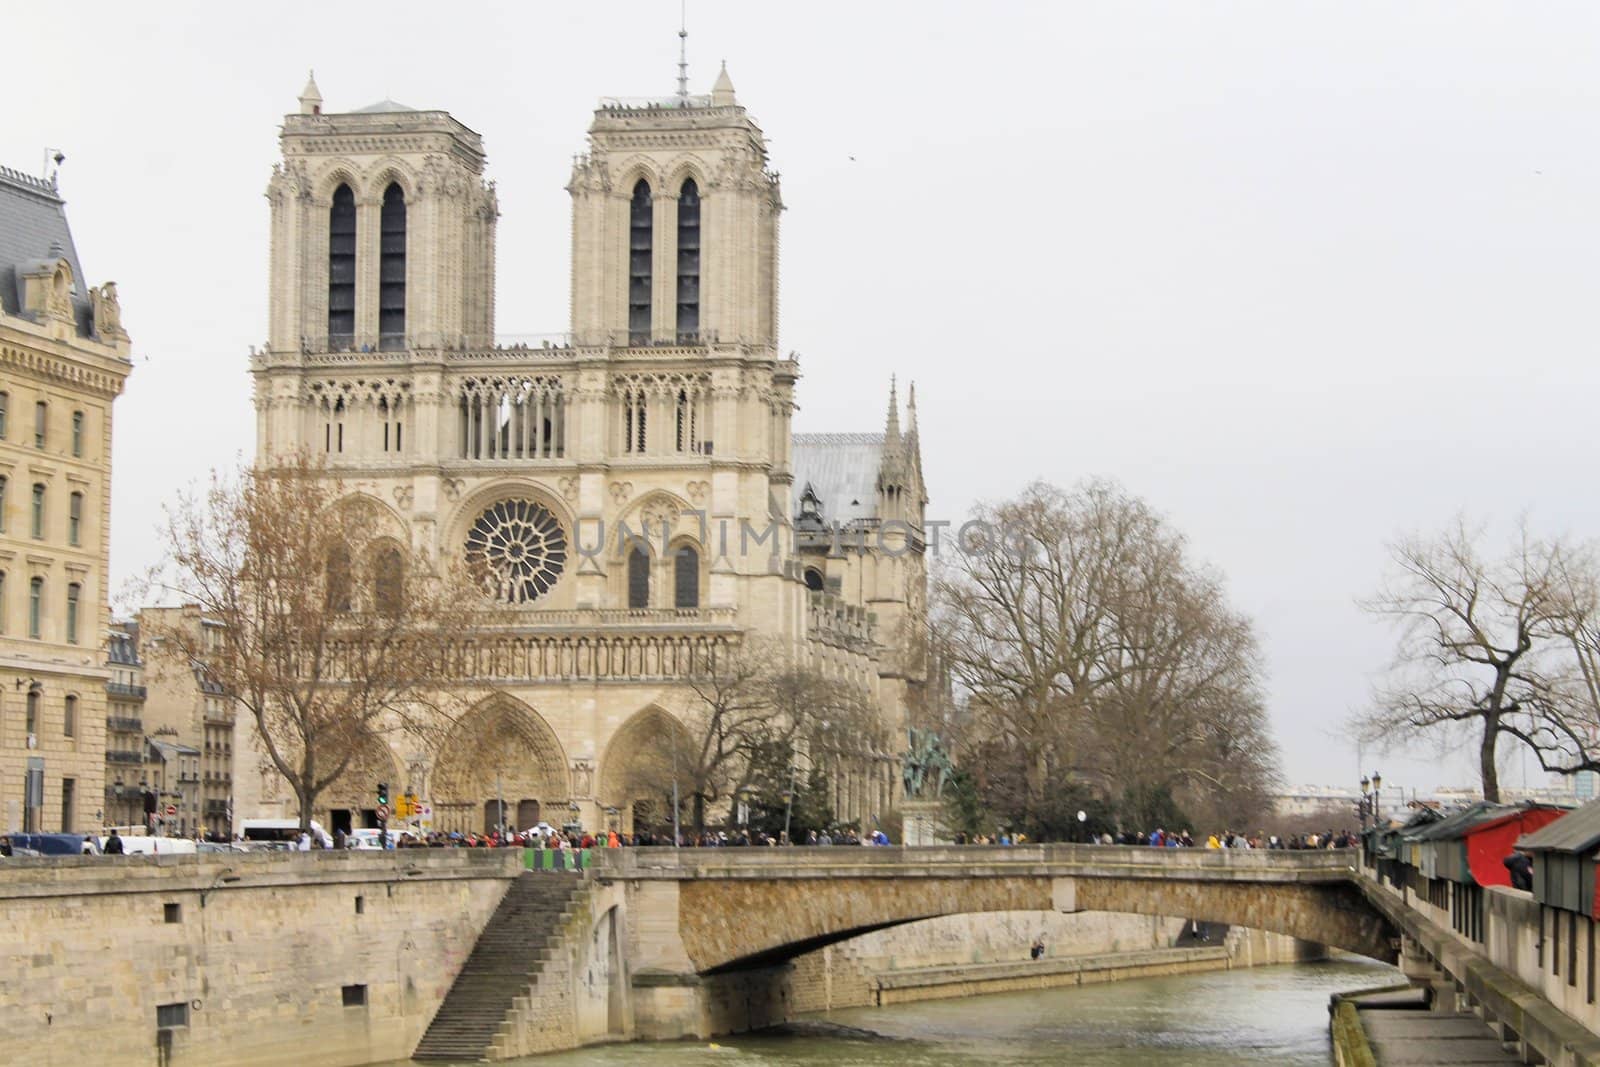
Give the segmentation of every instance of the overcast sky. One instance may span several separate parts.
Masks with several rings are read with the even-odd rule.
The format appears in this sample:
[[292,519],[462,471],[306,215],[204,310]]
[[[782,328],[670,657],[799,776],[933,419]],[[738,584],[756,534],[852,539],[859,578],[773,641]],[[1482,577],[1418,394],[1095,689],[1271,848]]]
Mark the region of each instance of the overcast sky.
[[[740,98],[762,124],[783,183],[782,345],[801,354],[799,431],[881,429],[889,374],[917,380],[931,516],[959,519],[974,499],[1009,496],[1031,479],[1115,478],[1172,519],[1257,623],[1268,662],[1272,710],[1290,782],[1347,784],[1374,767],[1407,788],[1472,781],[1464,758],[1358,756],[1339,732],[1393,643],[1354,603],[1375,587],[1394,536],[1442,527],[1457,512],[1585,536],[1600,532],[1589,415],[1599,375],[1592,338],[1600,242],[1600,7],[1583,3],[852,3],[758,4],[690,3],[691,87],[704,93],[725,57]],[[38,174],[46,145],[67,154],[60,181],[88,281],[117,280],[137,365],[116,411],[112,589],[157,557],[160,502],[253,444],[247,347],[265,340],[268,207],[263,197],[280,125],[313,66],[329,112],[391,98],[414,107],[446,109],[484,136],[500,198],[498,331],[516,335],[566,329],[569,241],[568,173],[598,96],[669,94],[676,74],[677,2],[459,6],[363,3],[17,5],[6,12],[8,111],[0,130],[0,162]]]

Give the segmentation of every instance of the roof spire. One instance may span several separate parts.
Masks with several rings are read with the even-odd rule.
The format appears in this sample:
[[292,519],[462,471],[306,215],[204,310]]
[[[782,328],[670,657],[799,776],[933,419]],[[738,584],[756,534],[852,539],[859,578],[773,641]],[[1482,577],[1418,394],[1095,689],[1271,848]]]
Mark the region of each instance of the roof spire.
[[680,57],[678,65],[678,89],[677,94],[681,101],[686,103],[689,95],[688,85],[686,45],[687,34],[686,25],[686,8],[687,0],[682,0],[680,8],[680,30],[678,35],[680,39]]
[[320,114],[323,99],[314,80],[314,69],[308,75],[308,80],[299,97],[302,114]]
[[712,90],[712,107],[729,106],[735,104],[735,93],[733,84],[728,74],[725,60],[723,60],[721,70]]
[[896,377],[892,375],[887,417],[885,439],[886,448],[897,448],[901,439],[899,420],[899,410]]
[[917,417],[915,384],[914,380],[909,383],[907,408],[908,422],[908,435],[915,436],[917,432]]

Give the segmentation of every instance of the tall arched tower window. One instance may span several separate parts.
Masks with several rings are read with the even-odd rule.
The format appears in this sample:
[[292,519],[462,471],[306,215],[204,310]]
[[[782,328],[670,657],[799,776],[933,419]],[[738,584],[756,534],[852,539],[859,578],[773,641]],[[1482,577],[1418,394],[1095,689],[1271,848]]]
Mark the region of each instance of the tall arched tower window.
[[390,350],[404,348],[406,289],[406,205],[403,192],[397,183],[391,183],[385,191],[381,213],[380,298],[380,349]]
[[628,325],[630,344],[647,344],[651,336],[653,229],[653,215],[650,186],[641,178],[633,189],[630,211],[630,233]]
[[697,343],[699,339],[700,238],[700,199],[696,182],[690,177],[682,185],[678,202],[677,246],[678,250],[677,277],[677,335],[680,343]]
[[649,607],[650,557],[648,551],[641,546],[635,546],[629,554],[627,567],[628,607],[632,609],[642,609]]
[[355,322],[356,238],[356,207],[353,193],[348,185],[341,184],[334,193],[330,212],[329,235],[328,331],[331,346],[347,345],[353,341]]
[[686,545],[677,549],[674,555],[674,607],[682,609],[699,607],[699,576],[700,572],[698,552],[692,547]]

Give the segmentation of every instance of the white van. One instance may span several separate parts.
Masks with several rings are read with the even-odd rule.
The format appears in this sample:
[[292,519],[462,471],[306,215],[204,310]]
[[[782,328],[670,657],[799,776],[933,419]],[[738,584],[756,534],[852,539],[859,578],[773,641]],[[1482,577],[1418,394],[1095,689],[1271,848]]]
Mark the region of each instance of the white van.
[[[187,838],[168,838],[149,836],[121,837],[124,855],[194,855],[197,851],[195,841]],[[99,838],[102,853],[108,837]]]
[[[299,820],[295,819],[258,818],[241,820],[241,833],[245,841],[260,845],[276,845],[282,847],[294,847],[300,836]],[[316,820],[311,820],[310,832],[314,840],[321,842],[324,848],[333,849],[333,839]]]

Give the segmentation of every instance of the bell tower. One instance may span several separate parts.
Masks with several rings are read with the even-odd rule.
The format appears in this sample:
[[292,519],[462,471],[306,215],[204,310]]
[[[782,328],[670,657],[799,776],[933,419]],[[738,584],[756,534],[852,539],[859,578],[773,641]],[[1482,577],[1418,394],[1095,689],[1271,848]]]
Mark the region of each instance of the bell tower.
[[313,77],[299,95],[299,111],[285,116],[280,139],[283,160],[275,166],[266,194],[271,206],[271,239],[269,348],[277,352],[397,351],[488,343],[493,331],[494,232],[498,211],[493,186],[482,179],[485,156],[480,136],[443,111],[415,110],[388,99],[351,112],[328,113]]
[[568,190],[573,198],[571,324],[576,343],[636,347],[667,345],[737,345],[776,350],[778,322],[778,217],[782,207],[778,175],[770,171],[764,133],[737,99],[725,64],[709,95],[690,95],[681,76],[678,94],[662,98],[602,100],[589,130],[587,153],[576,158]]

